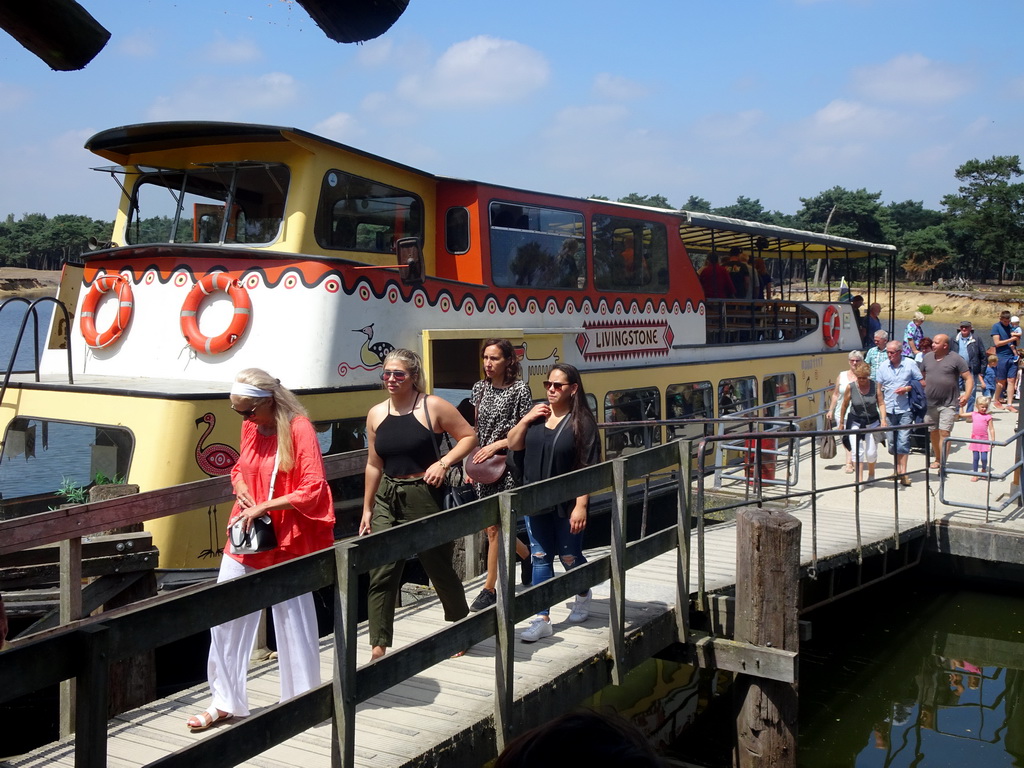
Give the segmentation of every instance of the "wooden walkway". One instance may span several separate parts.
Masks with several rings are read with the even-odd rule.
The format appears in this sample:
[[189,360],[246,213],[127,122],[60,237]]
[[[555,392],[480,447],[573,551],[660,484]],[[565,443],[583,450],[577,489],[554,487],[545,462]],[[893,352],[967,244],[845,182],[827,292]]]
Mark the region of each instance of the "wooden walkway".
[[[495,701],[495,642],[493,638],[471,648],[465,656],[444,661],[357,706],[355,765],[368,768],[445,764],[482,764],[492,756]],[[572,708],[582,697],[577,680],[590,674],[606,679],[609,654],[608,582],[595,587],[591,618],[582,625],[567,624],[568,602],[552,607],[555,635],[536,644],[515,644],[514,683],[516,702],[553,700],[553,712]],[[208,689],[203,684],[111,720],[109,731],[108,766],[143,766],[229,727],[230,722],[193,735],[184,726],[185,718],[208,705]],[[984,513],[952,507],[936,509],[938,485],[915,478],[912,488],[896,489],[891,481],[861,489],[859,520],[862,551],[877,552],[927,534],[926,499],[932,506],[931,519],[943,518],[969,525],[984,525]],[[818,572],[856,557],[855,494],[851,488],[821,491],[814,511],[808,498],[791,505],[788,511],[802,521],[801,559],[805,573],[816,556]],[[662,649],[662,639],[671,637],[676,606],[676,556],[669,552],[628,570],[626,581],[626,623],[633,638],[645,638],[647,655]],[[238,765],[308,768],[331,765],[331,726],[328,721]],[[705,587],[710,592],[729,589],[735,580],[736,524],[722,523],[705,528]],[[437,600],[427,599],[399,610],[396,625],[396,649],[445,627]],[[254,664],[250,674],[250,704],[254,712],[277,703],[279,682],[276,661]],[[74,765],[74,742],[55,743],[30,754],[0,763],[13,768]],[[818,481],[821,486],[850,481],[839,459],[818,464]],[[950,491],[972,500],[985,496],[985,483],[971,483],[967,477],[951,479]],[[334,659],[332,639],[321,641],[322,676],[329,686]],[[691,590],[699,583],[696,532],[692,537]],[[989,524],[1024,525],[1016,508]],[[369,662],[364,624],[360,629],[359,665]],[[923,456],[911,455],[911,471],[923,469]],[[879,476],[892,472],[886,454],[879,465]],[[480,589],[480,579],[466,584],[470,599]],[[952,459],[957,462],[970,455],[965,446]],[[800,484],[810,483],[806,466]],[[1004,489],[992,488],[993,498]],[[591,560],[606,553],[594,551]]]

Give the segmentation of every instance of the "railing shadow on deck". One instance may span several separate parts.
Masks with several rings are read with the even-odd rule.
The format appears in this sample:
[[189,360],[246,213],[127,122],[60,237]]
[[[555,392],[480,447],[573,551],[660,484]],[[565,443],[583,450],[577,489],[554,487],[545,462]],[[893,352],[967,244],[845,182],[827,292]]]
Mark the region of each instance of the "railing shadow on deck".
[[[187,637],[210,627],[322,587],[336,585],[334,680],[293,699],[273,705],[232,726],[147,765],[198,768],[234,765],[327,720],[333,720],[332,765],[354,764],[356,705],[487,638],[496,637],[494,734],[497,749],[529,722],[529,713],[514,705],[514,624],[543,608],[610,579],[609,651],[612,682],[619,682],[631,667],[662,648],[651,648],[643,632],[626,632],[625,570],[671,550],[676,552],[677,605],[688,605],[691,501],[688,483],[677,483],[677,524],[627,543],[627,486],[632,481],[666,469],[690,478],[692,444],[678,441],[485,499],[372,535],[340,542],[335,547],[226,582],[192,587],[50,631],[0,653],[0,702],[76,677],[75,765],[96,766],[107,764],[107,670],[112,662]],[[495,523],[501,528],[497,605],[392,652],[379,661],[356,668],[358,575],[368,570],[479,531]],[[525,513],[610,487],[613,495],[610,553],[516,595],[514,589],[516,519]],[[172,488],[0,522],[0,553],[104,530],[114,524],[143,521],[232,499],[229,478],[215,478]],[[325,458],[329,478],[361,473],[365,465],[365,450]],[[686,641],[688,610],[676,611],[672,642]]]

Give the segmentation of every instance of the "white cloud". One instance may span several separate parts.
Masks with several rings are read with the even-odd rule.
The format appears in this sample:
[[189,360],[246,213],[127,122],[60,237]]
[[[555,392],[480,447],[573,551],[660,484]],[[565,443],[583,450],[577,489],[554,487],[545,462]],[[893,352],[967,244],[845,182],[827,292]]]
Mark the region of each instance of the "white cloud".
[[148,109],[146,115],[149,120],[212,119],[228,120],[239,119],[251,119],[254,111],[276,113],[296,103],[300,84],[290,75],[277,72],[252,77],[229,79],[213,76],[206,76],[194,79],[175,94],[159,97]]
[[643,98],[649,93],[649,89],[640,83],[627,78],[606,73],[600,73],[595,76],[592,88],[594,95],[601,98],[622,101]]
[[966,74],[947,64],[933,61],[920,54],[904,54],[879,65],[862,67],[854,70],[851,77],[854,89],[865,98],[888,103],[925,105],[946,103],[955,99],[969,90],[971,86],[971,78]]
[[367,42],[357,48],[356,57],[357,61],[364,66],[371,67],[377,67],[385,65],[391,60],[394,47],[391,38],[380,37]]
[[833,140],[844,137],[853,137],[859,139],[883,137],[896,133],[907,120],[896,113],[870,106],[860,102],[841,99],[835,99],[812,115],[807,122],[806,131],[811,139]]
[[218,33],[215,40],[205,47],[202,56],[212,62],[226,64],[234,64],[249,63],[262,59],[262,51],[253,41],[244,39],[229,40]]
[[151,31],[139,31],[125,36],[118,36],[116,44],[116,50],[123,55],[135,59],[152,59],[159,53],[159,47],[156,41],[157,35]]
[[0,113],[7,112],[12,112],[18,109],[29,101],[31,97],[30,91],[8,83],[0,82]]
[[342,143],[352,143],[366,134],[355,117],[347,113],[339,112],[317,123],[313,127],[312,132]]
[[434,107],[489,105],[518,101],[546,84],[549,76],[549,64],[541,53],[523,44],[487,36],[479,36],[452,45],[427,72],[404,77],[398,84],[398,94],[419,106]]
[[693,126],[693,134],[699,140],[707,139],[716,140],[734,140],[751,133],[763,123],[765,115],[762,111],[756,109],[726,114],[720,113],[708,115],[699,119]]

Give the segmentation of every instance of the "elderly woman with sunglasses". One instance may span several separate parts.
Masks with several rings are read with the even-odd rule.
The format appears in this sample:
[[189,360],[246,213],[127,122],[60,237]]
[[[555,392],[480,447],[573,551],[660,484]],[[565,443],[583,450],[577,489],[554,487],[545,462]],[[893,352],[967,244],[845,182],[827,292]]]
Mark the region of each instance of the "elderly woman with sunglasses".
[[[442,487],[448,468],[469,456],[478,444],[475,431],[453,405],[439,397],[425,394],[422,378],[422,364],[418,355],[408,349],[395,349],[385,358],[381,377],[389,398],[370,409],[366,424],[368,455],[365,477],[364,509],[359,529],[360,535],[383,530],[440,512]],[[369,638],[372,659],[379,659],[393,643],[394,616],[405,561],[399,561],[371,570],[368,599]],[[450,542],[419,553],[418,557],[437,592],[447,621],[457,621],[469,613],[463,585],[452,564],[454,544]],[[438,458],[441,436],[447,432],[456,442],[445,456]]]
[[[853,369],[857,364],[864,361],[864,354],[858,350],[852,350],[848,356],[849,369],[840,372],[837,376],[830,404],[829,411],[832,417],[832,428],[838,430],[845,429],[847,410],[844,399],[844,395],[848,387],[856,381]],[[842,441],[846,452],[846,459],[845,472],[850,475],[855,471],[848,437],[844,437]]]
[[[596,422],[588,404],[579,371],[573,365],[557,364],[551,368],[544,384],[548,402],[535,405],[507,434],[510,450],[523,450],[523,482],[528,484],[569,472],[600,461]],[[582,550],[583,533],[587,523],[589,495],[582,495],[571,501],[546,509],[529,512],[526,520],[533,560],[533,584],[537,585],[553,577],[556,554],[566,571],[587,562]],[[549,611],[544,609],[520,635],[521,642],[533,642],[553,635]],[[576,597],[568,619],[569,623],[582,623],[588,618],[591,595],[589,591]]]
[[[229,526],[241,521],[247,530],[257,518],[270,515],[279,545],[268,551],[246,554],[236,553],[227,541],[218,576],[218,583],[334,545],[334,508],[314,428],[296,397],[266,372],[256,368],[240,371],[230,390],[231,408],[243,418],[239,459],[231,470],[231,481],[237,499],[228,521]],[[188,719],[187,726],[194,730],[203,730],[217,721],[249,714],[246,683],[249,662],[261,614],[260,610],[211,629],[208,675],[213,700],[209,709]],[[272,607],[280,663],[281,701],[286,700],[320,685],[320,667],[316,613],[312,596],[309,592]]]

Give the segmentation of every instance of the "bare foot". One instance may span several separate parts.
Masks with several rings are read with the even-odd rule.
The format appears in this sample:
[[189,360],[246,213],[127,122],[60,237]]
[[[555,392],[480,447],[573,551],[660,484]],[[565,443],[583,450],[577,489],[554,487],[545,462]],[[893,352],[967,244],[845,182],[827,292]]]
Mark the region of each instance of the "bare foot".
[[373,646],[371,652],[371,661],[374,661],[384,656],[386,652],[386,647],[382,646]]
[[972,477],[971,480],[971,482],[978,482],[980,478],[978,477]]

